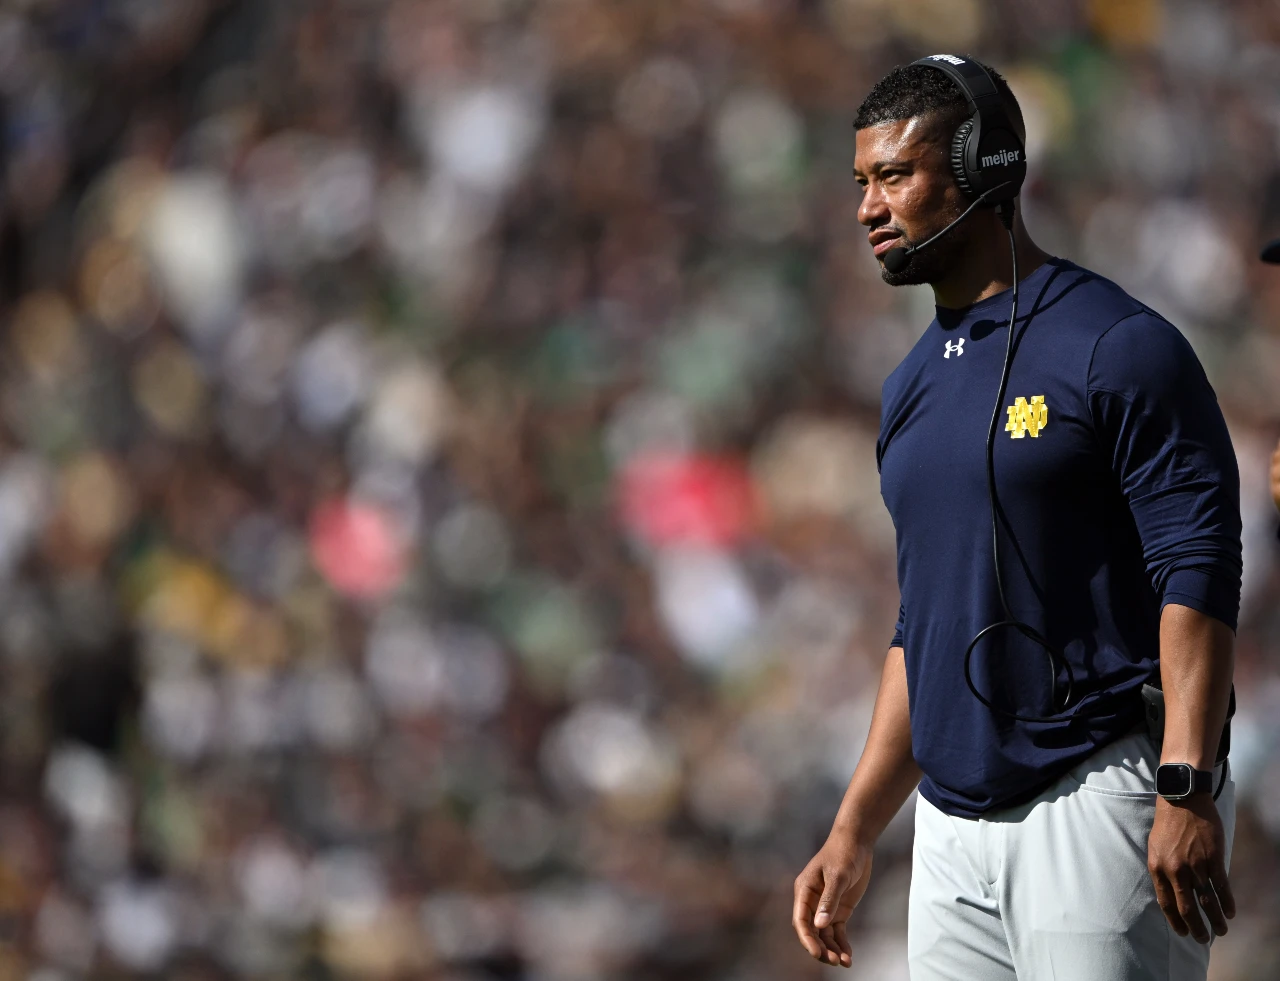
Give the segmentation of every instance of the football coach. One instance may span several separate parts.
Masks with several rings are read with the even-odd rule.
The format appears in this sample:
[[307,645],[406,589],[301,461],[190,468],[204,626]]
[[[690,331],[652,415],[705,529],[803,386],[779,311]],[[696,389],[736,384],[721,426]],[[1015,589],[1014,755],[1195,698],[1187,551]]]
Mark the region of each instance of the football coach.
[[1241,570],[1239,477],[1232,445],[1215,395],[1190,345],[1172,324],[1105,278],[1036,247],[1016,209],[1026,171],[1022,114],[1004,79],[973,59],[938,54],[892,71],[876,84],[857,113],[854,173],[864,192],[858,214],[887,285],[930,284],[937,315],[884,385],[877,455],[883,497],[895,524],[901,612],[882,672],[868,739],[826,842],[794,882],[793,927],[807,952],[829,965],[852,965],[845,923],[868,887],[876,838],[918,785],[907,945],[912,981],[1205,981],[1212,937],[1226,933],[1235,905],[1228,876],[1236,797],[1226,761]]

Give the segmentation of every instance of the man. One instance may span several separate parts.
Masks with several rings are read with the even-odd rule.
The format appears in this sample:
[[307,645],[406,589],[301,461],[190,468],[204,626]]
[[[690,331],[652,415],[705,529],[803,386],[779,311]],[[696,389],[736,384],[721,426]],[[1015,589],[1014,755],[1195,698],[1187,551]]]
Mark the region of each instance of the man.
[[[908,923],[908,957],[913,981],[1031,979],[1038,981],[1204,981],[1212,936],[1224,934],[1235,909],[1227,873],[1234,820],[1234,787],[1217,755],[1228,714],[1241,571],[1238,472],[1217,400],[1191,348],[1173,326],[1105,279],[1037,248],[1019,217],[1011,227],[1017,243],[1020,301],[1015,350],[992,453],[1001,520],[1001,570],[1009,615],[994,570],[985,444],[1004,364],[1012,286],[1009,234],[994,209],[980,207],[941,239],[902,262],[886,261],[891,249],[921,244],[964,212],[972,197],[959,187],[950,157],[957,128],[972,111],[948,73],[920,64],[893,70],[873,88],[857,113],[854,173],[865,194],[858,213],[889,285],[930,284],[938,316],[884,386],[878,455],[883,495],[896,526],[902,613],[884,666],[868,739],[826,843],[796,880],[793,926],[810,955],[833,966],[853,963],[844,925],[870,882],[873,844],[919,783]],[[966,685],[965,648],[984,626],[1015,617],[1042,634],[1058,654],[1047,669],[1045,651],[1015,630],[998,630],[974,650],[971,680],[992,711]],[[1159,751],[1143,725],[1142,686],[1163,683],[1166,722]],[[1157,767],[1163,773],[1197,775],[1176,801],[1156,794]],[[991,72],[1008,118],[1023,138],[1021,112],[1003,79]],[[1075,682],[1065,711],[1058,697],[1067,677],[1067,663]]]

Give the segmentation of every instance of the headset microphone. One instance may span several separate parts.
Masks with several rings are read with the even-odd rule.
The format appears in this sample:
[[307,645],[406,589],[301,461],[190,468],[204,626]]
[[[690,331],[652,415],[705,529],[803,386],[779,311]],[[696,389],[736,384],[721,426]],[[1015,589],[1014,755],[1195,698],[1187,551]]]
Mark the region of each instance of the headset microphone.
[[887,251],[882,260],[885,269],[891,274],[897,274],[906,269],[912,255],[932,245],[965,220],[976,209],[984,204],[998,193],[1016,182],[1006,181],[978,196],[963,213],[938,232],[920,244],[907,247],[896,247]]
[[914,252],[919,250],[917,246],[910,247],[896,247],[887,251],[882,261],[885,269],[890,273],[895,275],[905,270]]

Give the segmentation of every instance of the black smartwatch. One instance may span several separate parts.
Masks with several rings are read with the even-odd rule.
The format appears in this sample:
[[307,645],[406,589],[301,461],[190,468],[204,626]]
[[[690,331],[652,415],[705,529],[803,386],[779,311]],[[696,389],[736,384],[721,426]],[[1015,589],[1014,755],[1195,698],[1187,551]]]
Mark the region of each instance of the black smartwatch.
[[1175,801],[1184,799],[1198,793],[1213,791],[1213,772],[1208,770],[1196,770],[1188,763],[1167,763],[1158,765],[1156,776],[1156,792],[1167,800]]

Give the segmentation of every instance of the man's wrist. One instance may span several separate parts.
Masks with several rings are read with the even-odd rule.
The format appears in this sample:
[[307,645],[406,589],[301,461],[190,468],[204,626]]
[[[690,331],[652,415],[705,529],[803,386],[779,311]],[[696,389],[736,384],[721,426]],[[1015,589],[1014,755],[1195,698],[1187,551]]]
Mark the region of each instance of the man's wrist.
[[872,848],[890,822],[909,798],[919,782],[918,769],[897,780],[860,780],[856,773],[836,815],[830,837]]
[[866,824],[858,817],[845,818],[838,816],[832,827],[829,838],[856,847],[873,847],[879,835],[869,831]]
[[[1166,726],[1160,749],[1160,763],[1186,763],[1198,770],[1212,770],[1217,763],[1216,756],[1221,735],[1221,728],[1211,740],[1203,734],[1208,727],[1182,725],[1174,727]],[[1188,733],[1188,729],[1201,730]]]
[[889,822],[893,818],[893,813],[885,814],[883,808],[856,803],[851,807],[847,801],[837,814],[829,837],[853,846],[873,848]]

